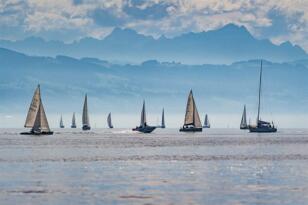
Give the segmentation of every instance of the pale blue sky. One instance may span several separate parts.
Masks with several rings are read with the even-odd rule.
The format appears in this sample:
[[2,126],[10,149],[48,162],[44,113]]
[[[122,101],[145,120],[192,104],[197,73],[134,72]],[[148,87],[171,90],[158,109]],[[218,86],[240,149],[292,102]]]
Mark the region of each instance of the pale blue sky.
[[165,35],[170,37],[182,34],[181,33],[206,31],[218,28],[229,23],[233,23],[246,26],[251,33],[258,38],[268,38],[278,44],[284,41],[289,41],[302,47],[307,51],[308,49],[308,0],[0,0],[0,39],[9,39],[11,40],[22,39],[29,36],[39,36],[49,40],[61,40],[69,42],[88,36],[99,38],[103,38],[111,32],[114,27],[129,28],[134,29],[141,33],[157,37],[161,35]]

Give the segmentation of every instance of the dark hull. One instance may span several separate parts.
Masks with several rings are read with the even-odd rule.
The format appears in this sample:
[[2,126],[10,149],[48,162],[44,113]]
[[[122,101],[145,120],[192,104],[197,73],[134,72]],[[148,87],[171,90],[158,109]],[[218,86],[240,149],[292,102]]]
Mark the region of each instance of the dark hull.
[[22,132],[19,134],[24,135],[53,135],[53,132],[52,131],[48,132],[35,132],[31,131],[29,132]]
[[66,128],[64,126],[60,126],[60,128]]
[[75,126],[71,126],[71,128],[78,128]]
[[112,129],[115,127],[111,126],[108,128]]
[[165,129],[166,127],[167,126],[162,126],[159,128]]
[[183,128],[185,127],[182,128],[178,131],[183,132],[202,132],[202,128]]
[[138,127],[131,129],[134,131],[136,131],[144,133],[150,133],[156,129],[156,127],[151,126],[148,126],[144,127]]
[[248,130],[250,128],[248,127],[240,127],[241,130]]
[[250,127],[249,130],[251,133],[273,133],[277,132],[277,129],[275,128],[269,128],[265,127],[267,128],[259,127]]
[[203,128],[210,128],[210,126],[203,126]]
[[82,128],[82,130],[87,131],[85,130],[90,130],[92,128],[90,126],[86,125],[85,124]]

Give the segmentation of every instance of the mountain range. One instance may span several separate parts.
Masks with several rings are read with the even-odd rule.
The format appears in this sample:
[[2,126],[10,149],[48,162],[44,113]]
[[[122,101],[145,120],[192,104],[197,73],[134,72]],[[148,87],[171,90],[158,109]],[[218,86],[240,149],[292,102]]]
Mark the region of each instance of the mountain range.
[[219,29],[206,32],[192,33],[188,33],[172,38],[167,38],[163,36],[157,39],[137,33],[135,30],[127,29],[115,28],[108,36],[101,40],[87,37],[71,43],[66,43],[59,41],[46,41],[41,38],[35,37],[30,37],[23,40],[14,41],[0,40],[0,47],[9,49],[31,55],[56,57],[58,55],[70,56],[76,58],[81,58],[86,57],[103,59],[111,62],[130,63],[140,63],[149,59],[155,59],[159,61],[178,62],[185,64],[229,64],[239,61],[246,61],[252,59],[264,59],[274,62],[280,62],[293,61],[303,59],[308,59],[307,53],[300,47],[287,42],[277,45],[266,39],[262,40],[258,39],[251,35],[245,27],[229,24]]

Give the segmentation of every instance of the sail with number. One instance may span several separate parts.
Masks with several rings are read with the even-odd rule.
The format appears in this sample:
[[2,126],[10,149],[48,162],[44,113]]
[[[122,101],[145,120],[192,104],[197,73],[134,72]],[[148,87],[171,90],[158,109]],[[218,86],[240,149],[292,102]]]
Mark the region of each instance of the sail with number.
[[246,106],[245,104],[244,108],[241,121],[240,128],[243,129],[247,129],[248,128],[247,121],[246,110]]
[[113,128],[113,126],[111,118],[111,113],[109,113],[107,119],[108,126],[109,128]]
[[143,105],[141,115],[140,127],[145,127],[146,125],[146,114],[145,105],[145,101],[143,101]]
[[40,87],[40,85],[38,85],[37,89],[36,89],[30,105],[26,120],[24,127],[28,128],[32,128],[32,132],[42,132],[51,133],[43,105],[41,98]]
[[90,126],[89,119],[88,110],[87,95],[85,95],[84,105],[83,107],[82,122],[83,126]]
[[165,127],[165,122],[164,109],[162,111],[162,117],[161,124],[161,128],[165,128],[166,126]]
[[184,125],[193,125],[195,127],[202,127],[202,126],[199,115],[197,109],[194,99],[192,91],[192,89],[189,94],[186,109],[186,111]]

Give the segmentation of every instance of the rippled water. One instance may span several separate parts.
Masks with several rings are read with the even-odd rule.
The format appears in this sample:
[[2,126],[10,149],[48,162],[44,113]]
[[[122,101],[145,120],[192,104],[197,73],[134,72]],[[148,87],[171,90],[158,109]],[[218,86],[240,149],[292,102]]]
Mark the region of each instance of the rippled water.
[[103,129],[94,130],[90,132],[82,132],[78,129],[67,129],[57,130],[53,136],[36,137],[18,135],[21,130],[11,129],[1,129],[0,134],[0,204],[132,204],[270,204],[307,204],[308,198],[308,130],[282,130],[278,133],[272,134],[253,134],[238,130],[226,129],[209,129],[202,133],[191,134],[181,133],[171,129],[157,130],[152,134],[147,135],[134,133],[128,130],[115,129],[111,130]]

